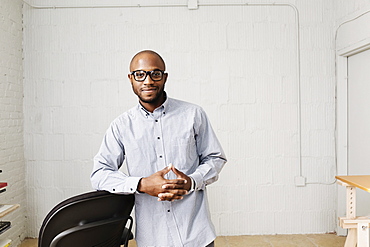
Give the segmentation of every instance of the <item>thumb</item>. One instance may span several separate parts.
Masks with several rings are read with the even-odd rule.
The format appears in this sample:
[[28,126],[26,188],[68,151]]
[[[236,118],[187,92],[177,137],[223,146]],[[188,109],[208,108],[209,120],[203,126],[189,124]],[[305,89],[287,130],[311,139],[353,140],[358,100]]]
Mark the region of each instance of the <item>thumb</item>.
[[173,166],[174,165],[170,164],[171,169],[175,174],[178,178],[184,178],[184,174]]
[[159,171],[158,172],[159,175],[163,176],[168,173],[171,169],[171,165],[169,166],[168,166],[163,169]]

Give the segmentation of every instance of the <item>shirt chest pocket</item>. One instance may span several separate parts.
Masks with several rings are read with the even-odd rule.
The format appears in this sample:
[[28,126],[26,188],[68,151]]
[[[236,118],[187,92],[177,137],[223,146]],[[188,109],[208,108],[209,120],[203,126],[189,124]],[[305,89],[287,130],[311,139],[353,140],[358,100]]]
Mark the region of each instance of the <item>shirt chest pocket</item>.
[[178,138],[171,140],[170,144],[171,146],[170,148],[172,156],[172,162],[176,168],[186,171],[187,171],[193,167],[194,165],[198,163],[198,155],[197,151],[196,142],[194,136],[189,136],[191,137],[183,138]]

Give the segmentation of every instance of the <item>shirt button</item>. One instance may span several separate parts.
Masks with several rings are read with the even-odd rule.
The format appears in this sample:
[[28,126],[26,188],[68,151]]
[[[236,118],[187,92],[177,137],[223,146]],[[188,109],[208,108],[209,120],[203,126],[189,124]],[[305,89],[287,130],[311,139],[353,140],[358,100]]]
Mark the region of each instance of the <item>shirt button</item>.
[[157,137],[157,139],[160,139],[160,137]]
[[162,155],[160,155],[159,158],[162,158]]
[[170,210],[167,210],[167,212],[170,212]]
[[155,122],[158,122],[158,120],[155,120]]

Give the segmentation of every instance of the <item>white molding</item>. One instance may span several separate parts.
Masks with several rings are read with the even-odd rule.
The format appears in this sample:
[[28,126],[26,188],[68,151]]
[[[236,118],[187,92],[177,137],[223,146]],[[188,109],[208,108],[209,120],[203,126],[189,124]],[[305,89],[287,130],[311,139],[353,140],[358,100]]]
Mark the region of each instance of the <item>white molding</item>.
[[348,151],[348,133],[347,135],[348,129],[347,112],[348,99],[347,95],[348,89],[348,73],[347,66],[348,56],[343,56],[337,55],[337,117],[337,169],[338,175],[347,175],[348,167],[348,161],[347,157]]
[[341,49],[337,51],[337,54],[340,56],[348,57],[356,54],[366,50],[370,49],[370,37],[369,37],[365,39],[349,46]]

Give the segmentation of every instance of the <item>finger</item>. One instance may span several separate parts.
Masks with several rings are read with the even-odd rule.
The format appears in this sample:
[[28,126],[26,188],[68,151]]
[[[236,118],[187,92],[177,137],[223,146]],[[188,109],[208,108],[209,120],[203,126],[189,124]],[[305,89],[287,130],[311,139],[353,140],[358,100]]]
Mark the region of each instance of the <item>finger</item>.
[[165,193],[163,194],[169,193],[175,196],[182,196],[188,194],[188,191],[186,189],[182,188],[178,189],[167,189],[163,192],[162,192],[159,194]]
[[164,182],[163,185],[170,184],[175,184],[182,185],[187,183],[187,181],[188,180],[184,179],[180,178],[182,179],[175,179],[169,180],[165,180],[165,184]]
[[172,167],[168,166],[163,169],[157,172],[158,173],[162,176],[163,176],[168,173],[171,169],[171,168]]
[[162,184],[162,189],[185,189],[185,183],[177,184],[179,183],[169,184],[171,183],[167,183],[163,185]]
[[174,165],[170,164],[171,168],[171,169],[175,174],[176,175],[178,176],[176,177],[180,177],[184,176],[184,174],[173,166]]
[[162,193],[158,194],[158,201],[169,201],[180,200],[184,198],[180,195],[173,194],[168,192],[164,193]]

